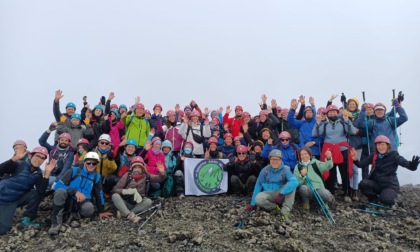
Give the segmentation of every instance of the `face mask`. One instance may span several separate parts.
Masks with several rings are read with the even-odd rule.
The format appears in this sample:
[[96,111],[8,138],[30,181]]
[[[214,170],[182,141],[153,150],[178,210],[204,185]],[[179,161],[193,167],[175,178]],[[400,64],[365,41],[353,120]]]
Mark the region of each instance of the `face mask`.
[[157,155],[162,152],[159,150],[153,150],[153,152],[156,156]]
[[78,152],[80,156],[81,155],[85,152],[83,151],[80,151]]
[[190,154],[192,153],[192,149],[188,148],[185,148],[184,150],[185,154],[189,155]]
[[329,120],[334,122],[338,120],[338,116],[332,116],[327,118],[329,119]]

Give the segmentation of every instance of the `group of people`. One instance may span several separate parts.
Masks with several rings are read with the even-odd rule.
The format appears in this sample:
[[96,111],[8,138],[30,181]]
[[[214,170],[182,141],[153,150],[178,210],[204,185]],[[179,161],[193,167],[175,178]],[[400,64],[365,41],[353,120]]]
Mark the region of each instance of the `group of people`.
[[[53,194],[52,225],[49,230],[49,235],[58,235],[65,215],[72,219],[93,216],[96,212],[101,219],[113,215],[104,208],[105,199],[110,199],[121,215],[134,222],[140,219],[136,214],[151,206],[153,196],[184,198],[184,162],[186,158],[229,159],[224,168],[228,173],[229,193],[253,196],[247,211],[254,211],[257,206],[268,211],[279,211],[284,222],[290,222],[289,215],[294,203],[296,190],[302,199],[304,209],[309,210],[315,192],[327,203],[334,205],[337,187],[337,166],[340,173],[342,185],[341,191],[346,200],[358,200],[358,189],[372,202],[393,205],[400,189],[396,172],[399,165],[415,171],[420,161],[417,155],[409,162],[398,154],[396,128],[409,120],[401,104],[404,99],[403,93],[394,99],[391,112],[386,114],[386,106],[381,103],[360,105],[357,98],[340,97],[343,107],[339,108],[332,104],[337,95],[332,95],[326,107],[316,108],[312,96],[307,106],[304,95],[290,101],[290,109],[280,107],[274,98],[267,105],[267,96],[262,96],[261,111],[253,117],[239,105],[235,107],[233,117],[230,106],[216,110],[201,109],[194,100],[182,110],[178,104],[164,116],[161,104],[154,104],[152,111],[146,110],[139,97],[135,97],[135,103],[131,106],[113,104],[114,92],[109,93],[108,99],[101,97],[99,104],[91,108],[85,96],[80,114],[76,112],[76,105],[72,102],[67,103],[65,113],[60,112],[60,101],[64,94],[59,90],[54,94],[53,113],[56,119],[39,138],[39,146],[28,152],[25,141],[19,139],[13,144],[14,156],[0,165],[0,234],[4,234],[10,229],[17,207],[28,205],[20,221],[24,226],[38,226],[35,222],[38,206],[45,195]],[[54,144],[48,144],[48,138],[54,132]],[[48,159],[44,172],[39,168]],[[359,185],[359,168],[362,172],[362,179]]]

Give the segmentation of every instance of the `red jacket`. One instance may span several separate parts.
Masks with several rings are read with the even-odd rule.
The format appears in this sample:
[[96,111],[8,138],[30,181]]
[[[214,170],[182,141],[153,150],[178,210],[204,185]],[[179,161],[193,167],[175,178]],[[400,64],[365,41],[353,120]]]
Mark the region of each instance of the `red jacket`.
[[[335,144],[324,142],[323,147],[321,153],[321,161],[325,163],[325,153],[328,149],[332,152],[332,156],[333,164],[336,165],[343,163],[344,159],[340,150],[340,146],[345,146],[349,149],[348,156],[348,170],[349,178],[352,178],[353,174],[353,160],[350,154],[350,146],[349,146],[347,141],[346,141]],[[328,170],[323,173],[324,182],[329,176],[329,170]]]
[[226,112],[223,118],[223,124],[228,124],[231,130],[231,131],[233,138],[234,138],[239,135],[241,127],[244,123],[244,122],[243,118],[237,118],[236,116],[232,118],[229,118],[229,114],[227,113]]

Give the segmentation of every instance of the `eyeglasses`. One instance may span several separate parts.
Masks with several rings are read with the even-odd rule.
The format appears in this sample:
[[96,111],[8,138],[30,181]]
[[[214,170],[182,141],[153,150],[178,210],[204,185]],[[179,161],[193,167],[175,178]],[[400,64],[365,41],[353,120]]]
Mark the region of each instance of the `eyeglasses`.
[[38,155],[35,155],[33,156],[39,159],[44,160],[48,157]]
[[244,152],[242,153],[236,153],[239,155],[246,155],[248,153]]
[[86,165],[90,166],[91,165],[95,166],[99,163],[97,162],[86,162]]
[[286,142],[290,140],[291,139],[281,139],[282,142]]
[[101,145],[109,145],[111,143],[107,142],[100,142]]

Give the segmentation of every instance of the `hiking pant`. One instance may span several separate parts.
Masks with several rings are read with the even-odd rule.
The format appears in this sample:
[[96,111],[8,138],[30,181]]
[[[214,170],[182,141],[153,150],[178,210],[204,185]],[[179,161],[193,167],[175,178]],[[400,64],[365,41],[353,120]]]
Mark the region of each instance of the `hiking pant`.
[[[358,172],[360,167],[356,166],[353,162],[353,175],[351,179],[350,177],[350,185],[353,190],[358,190],[359,178],[359,172]],[[358,153],[358,159],[359,161],[362,153],[362,149],[358,149],[356,150]]]
[[25,194],[15,202],[4,203],[0,202],[0,236],[8,232],[12,225],[15,213],[17,208],[27,205],[24,214],[23,212],[23,217],[28,217],[32,219],[36,218],[39,204],[40,204],[42,198],[35,189],[30,191]]
[[[309,204],[309,201],[314,198],[314,195],[312,191],[309,186],[305,185],[301,185],[299,188],[299,193],[301,197],[304,204]],[[329,202],[333,197],[333,195],[328,190],[324,188],[321,188],[316,190],[321,198],[324,202],[325,203]]]
[[[345,151],[341,151],[341,152],[343,156],[343,163],[339,164],[338,167],[340,172],[342,183],[342,187],[343,195],[346,196],[351,196],[351,193],[349,189],[350,185],[348,169],[348,150],[343,150]],[[335,192],[334,183],[337,177],[337,175],[336,164],[331,170],[330,168],[330,173],[328,178],[325,182],[325,186],[333,195]]]
[[240,178],[236,175],[232,175],[230,178],[230,181],[229,181],[232,188],[232,193],[243,194],[249,194],[253,192],[256,181],[256,177],[252,175],[248,177],[248,178],[245,184],[242,182]]
[[[84,217],[89,217],[94,214],[95,210],[93,204],[89,200],[85,200],[84,202],[79,203],[75,202],[76,200],[72,198],[74,197],[69,195],[65,189],[60,189],[55,191],[53,200],[52,223],[55,224],[61,224],[62,222],[63,217],[64,213],[64,208],[70,204],[78,204],[77,208],[75,209],[78,209],[80,215]],[[72,211],[73,207],[69,210]]]
[[362,193],[364,195],[368,198],[369,202],[374,202],[376,203],[378,199],[384,204],[390,206],[395,204],[395,200],[398,195],[399,189],[390,187],[386,188],[381,188],[375,181],[367,179],[365,179],[360,182],[359,186]]
[[177,170],[174,175],[175,184],[175,188],[176,196],[181,196],[179,195],[185,194],[184,180],[184,176],[182,171],[181,170]]
[[[283,187],[277,190],[273,191],[263,191],[257,194],[255,199],[256,205],[268,211],[274,210],[276,208],[276,204],[273,201],[275,197],[284,187],[283,185]],[[294,202],[295,198],[295,194],[296,190],[293,190],[291,193],[284,195],[284,201],[281,208],[281,212],[283,215],[288,214],[290,213],[293,207]]]
[[140,203],[132,204],[123,199],[120,194],[116,193],[112,194],[112,199],[113,203],[118,210],[124,215],[122,216],[127,216],[129,212],[132,212],[136,214],[145,210],[151,206],[152,204],[152,200],[144,197],[142,201]]

